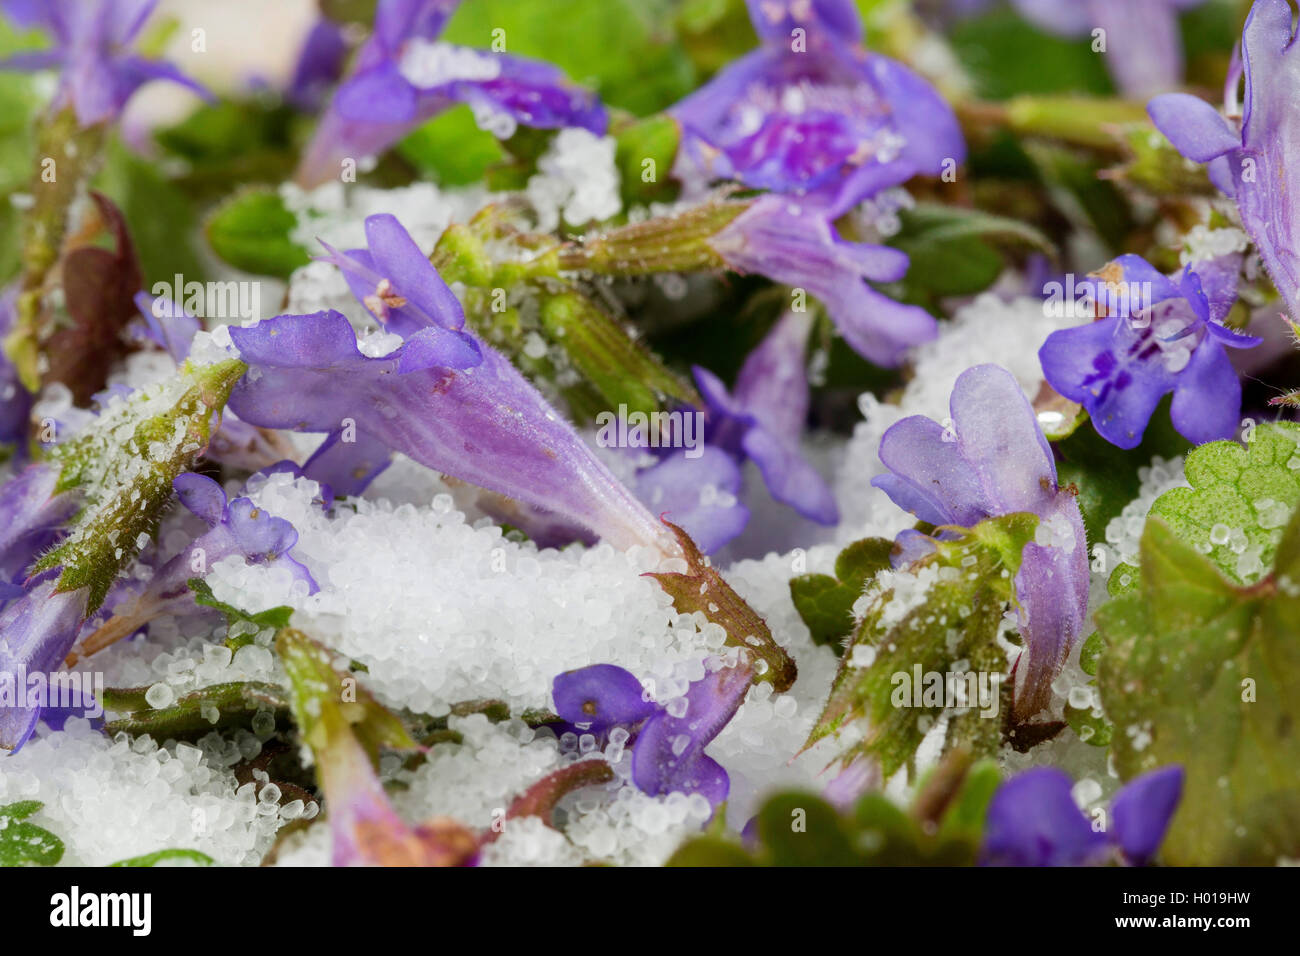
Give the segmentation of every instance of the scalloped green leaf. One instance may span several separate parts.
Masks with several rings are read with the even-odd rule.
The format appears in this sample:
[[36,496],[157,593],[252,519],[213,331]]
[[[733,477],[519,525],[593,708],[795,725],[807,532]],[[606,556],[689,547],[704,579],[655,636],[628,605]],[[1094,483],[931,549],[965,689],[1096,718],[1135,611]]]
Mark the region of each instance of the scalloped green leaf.
[[1300,854],[1300,705],[1294,691],[1300,684],[1300,519],[1293,517],[1278,547],[1274,573],[1247,589],[1227,579],[1210,557],[1200,554],[1161,519],[1148,520],[1142,539],[1140,581],[1135,589],[1111,599],[1095,616],[1105,643],[1097,678],[1105,711],[1114,726],[1110,752],[1124,780],[1163,765],[1180,764],[1186,772],[1184,793],[1161,852],[1165,861],[1173,865],[1268,865]]
[[840,552],[835,561],[834,575],[806,574],[790,579],[789,586],[792,600],[801,618],[808,627],[814,643],[831,647],[838,656],[844,654],[843,641],[853,630],[853,605],[862,595],[867,583],[877,572],[889,568],[893,542],[884,538],[868,538],[852,543]]
[[[1248,448],[1231,441],[1212,442],[1190,451],[1184,468],[1191,487],[1172,489],[1159,497],[1149,513],[1163,520],[1200,553],[1211,554],[1219,568],[1235,582],[1244,583],[1241,571],[1254,569],[1253,580],[1271,564],[1274,547],[1281,534],[1280,527],[1264,528],[1288,517],[1295,503],[1285,504],[1293,493],[1300,502],[1300,490],[1290,491],[1292,474],[1300,482],[1300,455],[1286,454],[1300,439],[1300,427],[1289,423],[1265,424],[1248,433]],[[1137,589],[1139,577],[1135,566],[1121,562],[1112,570],[1106,585],[1112,597]],[[1280,495],[1275,500],[1267,497],[1269,492]],[[1260,515],[1256,502],[1264,506]],[[1262,444],[1256,444],[1262,432]]]
[[1190,488],[1174,488],[1159,497],[1151,509],[1151,516],[1163,520],[1176,536],[1207,557],[1233,582],[1247,585],[1259,580],[1271,566],[1285,527],[1300,500],[1300,426],[1290,422],[1258,425],[1247,447],[1232,441],[1220,441],[1202,445],[1189,453],[1184,467]]

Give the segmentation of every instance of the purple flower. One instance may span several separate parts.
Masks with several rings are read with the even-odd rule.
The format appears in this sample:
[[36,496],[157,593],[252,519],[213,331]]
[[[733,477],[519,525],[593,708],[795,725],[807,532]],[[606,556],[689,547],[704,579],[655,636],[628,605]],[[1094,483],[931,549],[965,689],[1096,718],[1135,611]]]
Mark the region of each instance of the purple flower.
[[133,299],[143,320],[136,323],[130,329],[137,339],[153,343],[167,351],[178,366],[185,361],[190,352],[194,337],[201,328],[200,321],[186,312],[183,307],[164,296],[155,297],[140,291]]
[[1170,94],[1154,98],[1147,107],[1153,122],[1182,154],[1195,162],[1207,163],[1211,181],[1236,201],[1242,223],[1294,320],[1300,317],[1300,243],[1296,232],[1300,221],[1300,188],[1294,180],[1300,145],[1293,122],[1295,101],[1300,89],[1297,74],[1298,55],[1292,27],[1292,6],[1285,0],[1257,0],[1246,21],[1242,39],[1240,68],[1230,73],[1225,108],[1230,118],[1237,113],[1237,88],[1242,69],[1245,76],[1245,97],[1240,121],[1225,119],[1206,102],[1186,94]]
[[798,195],[833,219],[871,194],[920,174],[939,175],[947,163],[958,164],[965,158],[965,145],[954,113],[925,80],[897,62],[861,48],[862,27],[852,0],[747,0],[751,18],[762,42],[761,48],[722,70],[714,79],[670,110],[682,126],[684,154],[716,178],[734,179],[747,186]]
[[656,463],[638,472],[634,481],[634,490],[638,497],[654,513],[684,529],[704,554],[712,553],[740,534],[749,521],[749,510],[738,498],[741,488],[741,471],[735,460],[720,448],[705,445],[695,459],[674,450]]
[[1177,431],[1195,444],[1232,437],[1239,421],[1241,386],[1224,347],[1244,348],[1260,344],[1260,339],[1233,332],[1221,323],[1235,301],[1240,257],[1233,254],[1188,267],[1171,280],[1138,256],[1124,255],[1104,271],[1095,296],[1112,314],[1088,324],[1051,333],[1039,351],[1045,379],[1059,394],[1086,407],[1099,434],[1120,448],[1136,448],[1159,401],[1172,391],[1171,418]]
[[632,780],[639,789],[650,795],[678,792],[703,794],[715,808],[726,799],[729,789],[729,775],[703,751],[737,712],[752,681],[752,671],[747,666],[721,667],[690,685],[682,699],[662,706],[649,699],[638,678],[616,665],[597,664],[558,675],[552,684],[556,713],[582,734],[607,735],[616,730],[624,731],[632,749]]
[[169,63],[142,58],[127,51],[155,7],[158,0],[2,0],[0,8],[19,27],[45,29],[56,41],[53,49],[17,54],[0,62],[0,69],[30,71],[57,68],[63,72],[61,82],[51,107],[56,110],[71,106],[83,128],[115,118],[138,88],[151,81],[160,79],[178,83],[207,98],[208,92]]
[[1002,785],[994,795],[987,814],[981,860],[982,865],[1015,866],[1079,866],[1105,862],[1115,850],[1131,865],[1144,865],[1154,858],[1181,797],[1184,775],[1181,766],[1168,766],[1137,777],[1117,792],[1111,804],[1111,825],[1099,833],[1074,802],[1069,777],[1059,769],[1042,767],[1025,771]]
[[760,197],[709,241],[713,249],[734,272],[758,274],[806,291],[820,300],[848,344],[867,359],[886,367],[901,364],[909,348],[934,338],[938,322],[923,308],[899,303],[872,288],[866,281],[891,282],[903,278],[909,263],[905,253],[883,246],[848,242],[840,239],[823,212],[774,193]]
[[505,138],[512,134],[517,124],[546,129],[579,126],[601,135],[607,124],[606,112],[593,94],[569,85],[562,71],[549,64],[510,55],[457,46],[437,41],[459,0],[379,0],[372,35],[358,52],[352,75],[339,88],[299,168],[297,179],[304,186],[316,185],[340,174],[340,161],[377,155],[418,125],[458,103],[468,104],[484,127]]
[[367,751],[352,733],[330,728],[328,745],[316,748],[318,774],[325,797],[332,840],[331,861],[333,866],[441,867],[473,864],[479,846],[476,839],[466,827],[447,817],[437,817],[412,828],[397,814],[373,768]]
[[1105,30],[1104,60],[1116,84],[1125,95],[1135,99],[1143,99],[1179,86],[1183,75],[1183,56],[1178,20],[1179,11],[1201,4],[1205,0],[1012,0],[1024,17],[1046,31],[1068,37],[1087,35],[1098,29]]
[[[53,568],[28,581],[23,595],[6,606],[0,616],[0,674],[49,674],[59,669],[75,641],[88,609],[90,588],[83,587],[65,591],[57,590],[62,568]],[[40,715],[40,706],[24,697],[0,705],[0,748],[16,751],[25,743],[34,730]]]
[[[1015,668],[1015,713],[1021,720],[1043,709],[1050,701],[1050,684],[1085,625],[1089,577],[1085,532],[1075,496],[1059,488],[1053,455],[1027,399],[1010,373],[994,364],[969,368],[957,378],[950,400],[951,426],[947,428],[923,416],[911,416],[896,423],[883,435],[878,455],[890,471],[871,480],[897,504],[930,525],[970,527],[984,518],[1029,511],[1041,519],[1035,540],[1025,546],[1015,584],[1025,651]],[[905,551],[917,552],[914,534],[904,541]]]
[[831,489],[800,453],[799,443],[809,406],[810,397],[805,365],[805,350],[812,317],[806,312],[787,311],[756,349],[746,359],[737,378],[734,393],[729,393],[724,384],[708,370],[697,366],[693,374],[707,404],[709,417],[705,441],[740,460],[752,459],[758,467],[772,496],[811,520],[833,525],[840,519]]
[[[641,545],[676,553],[660,524],[593,454],[574,430],[504,357],[466,330],[460,304],[395,218],[383,214],[366,220],[370,252],[332,253],[358,297],[404,341],[397,349],[383,356],[363,355],[347,317],[332,311],[303,316],[286,315],[231,331],[232,340],[251,369],[232,394],[229,406],[242,420],[266,427],[329,433],[327,463],[338,493],[349,493],[346,474],[365,476],[382,467],[378,448],[400,451],[431,468],[546,511],[591,530],[617,547]],[[359,461],[349,457],[348,445],[359,445],[364,455]],[[316,479],[322,472],[309,467],[306,474]]]
[[[428,328],[434,328],[457,332],[465,326],[465,317],[459,301],[431,265],[427,257],[393,215],[380,214],[368,217],[364,223],[368,249],[354,249],[342,254],[322,242],[329,255],[322,258],[341,269],[353,295],[367,308],[377,321],[391,332],[406,337]],[[477,347],[472,338],[449,336],[444,338],[450,348],[458,342],[465,351],[464,362],[473,365]]]
[[375,358],[362,354],[348,319],[331,311],[302,316],[286,315],[229,332],[250,372],[233,391],[229,405],[242,420],[266,427],[335,434],[354,422],[356,434],[405,454],[428,467],[552,512],[592,530],[618,548],[640,545],[667,549],[662,527],[635,497],[597,460],[579,436],[502,355],[469,335],[431,325],[408,337],[396,351]]
[[194,576],[197,565],[206,566],[237,554],[249,562],[287,570],[295,582],[303,584],[308,595],[316,593],[318,588],[308,569],[288,555],[299,536],[289,521],[269,515],[245,496],[229,500],[220,485],[211,479],[195,473],[185,473],[174,479],[173,486],[182,504],[209,526],[187,549],[167,563],[158,575],[159,583],[183,582]]
[[75,495],[56,491],[59,474],[57,469],[45,464],[33,464],[14,475],[0,489],[0,604],[9,599],[21,595],[30,567],[41,554],[58,540],[63,528],[75,513],[78,505]]
[[296,108],[303,111],[316,111],[324,100],[328,87],[338,80],[342,73],[348,49],[343,29],[329,18],[320,18],[309,32],[302,48],[286,93],[286,100]]

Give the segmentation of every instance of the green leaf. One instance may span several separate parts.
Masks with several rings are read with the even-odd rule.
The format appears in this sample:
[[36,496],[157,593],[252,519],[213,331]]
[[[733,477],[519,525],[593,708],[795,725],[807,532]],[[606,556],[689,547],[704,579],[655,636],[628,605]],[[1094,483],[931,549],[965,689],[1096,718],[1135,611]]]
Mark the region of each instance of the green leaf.
[[[968,755],[951,764],[952,776],[944,782],[945,800],[932,816],[921,811],[926,798],[919,796],[908,812],[877,791],[863,796],[849,813],[841,813],[821,796],[805,792],[778,792],[763,803],[755,817],[755,846],[749,850],[720,835],[711,834],[688,839],[668,861],[668,866],[948,866],[973,864],[982,836],[987,807],[1001,779],[993,761],[983,761],[971,767]],[[950,768],[945,762],[935,774]]]
[[174,378],[137,390],[125,401],[113,404],[74,438],[56,448],[51,455],[60,467],[58,491],[76,490],[85,501],[63,541],[37,561],[36,571],[62,568],[58,588],[62,592],[87,588],[87,616],[96,610],[119,573],[134,557],[144,542],[155,534],[157,524],[173,499],[173,481],[179,474],[192,469],[207,445],[232,388],[247,368],[241,361],[229,360],[205,366],[185,365]]
[[106,709],[124,708],[124,715],[105,723],[105,731],[111,735],[122,731],[134,736],[148,734],[156,739],[196,740],[215,730],[253,729],[260,715],[268,714],[279,728],[287,726],[288,704],[283,691],[278,685],[257,681],[216,684],[187,694],[166,708],[138,707],[147,688],[133,688],[106,693]]
[[203,281],[207,274],[200,253],[201,242],[198,237],[200,218],[199,208],[191,191],[161,174],[157,162],[149,162],[114,139],[107,146],[105,167],[96,179],[99,189],[119,203],[130,229],[148,286],[161,279],[170,283],[176,274],[184,275],[186,281]]
[[744,0],[681,0],[676,15],[677,32],[682,45],[698,69],[705,74],[713,74],[758,45],[758,39],[753,29]]
[[483,179],[490,167],[504,159],[505,153],[496,137],[478,127],[468,106],[459,105],[426,122],[400,141],[397,147],[398,152],[424,174],[445,186],[474,184]]
[[289,624],[294,608],[287,606],[278,606],[251,614],[241,609],[217,600],[210,587],[202,578],[192,578],[186,583],[194,595],[195,603],[218,610],[226,617],[228,626],[243,625],[252,625],[255,629],[250,631],[245,627],[240,635],[228,637],[224,643],[233,650],[252,642],[258,632],[268,629],[277,631]]
[[[878,760],[886,778],[912,759],[929,727],[948,709],[952,717],[944,748],[964,744],[979,756],[995,751],[1001,739],[1001,721],[993,719],[1001,709],[1001,677],[1006,671],[1006,658],[997,641],[1004,628],[1004,614],[1014,599],[1013,583],[1025,544],[1032,540],[1039,519],[1028,513],[988,519],[951,542],[939,542],[935,552],[905,570],[880,572],[867,594],[865,612],[843,657],[825,709],[809,737],[809,745],[857,721],[864,731],[841,759],[860,754]],[[945,688],[948,678],[962,681],[972,706],[948,708]],[[994,696],[980,704],[972,692]]]
[[908,254],[910,263],[904,286],[915,296],[945,296],[974,294],[990,286],[1004,270],[1004,259],[999,247],[1020,246],[1054,255],[1054,246],[1041,232],[1024,222],[976,210],[933,204],[922,204],[900,213],[901,230],[888,241],[890,245]]
[[616,132],[616,163],[620,173],[621,193],[625,207],[670,201],[676,198],[678,189],[670,174],[677,156],[681,135],[677,122],[670,116],[659,114],[627,125]]
[[1064,716],[1067,724],[1081,741],[1097,747],[1106,747],[1110,745],[1113,733],[1113,727],[1103,714],[1096,713],[1092,707],[1079,708],[1067,703],[1064,709]]
[[286,106],[259,98],[202,105],[176,124],[153,133],[155,141],[168,153],[183,160],[184,172],[175,178],[176,184],[188,194],[215,197],[228,195],[231,183],[257,183],[276,184],[290,178],[298,157],[293,135],[295,125],[305,121]]
[[460,5],[443,35],[448,42],[489,48],[496,37],[503,41],[506,53],[543,59],[558,65],[575,83],[595,89],[605,103],[642,116],[668,107],[691,91],[695,84],[694,69],[667,26],[671,21],[671,3],[661,0],[493,0],[480,0]]
[[244,271],[286,278],[296,269],[309,261],[309,255],[290,238],[297,221],[295,216],[287,209],[278,193],[264,189],[251,189],[237,194],[218,207],[206,222],[205,232],[213,251],[228,264]]
[[1163,521],[1181,540],[1208,557],[1232,581],[1242,584],[1254,583],[1271,567],[1284,529],[1300,498],[1300,425],[1286,422],[1258,425],[1247,448],[1231,441],[1212,442],[1192,450],[1185,461],[1185,473],[1191,488],[1174,488],[1159,497],[1153,506],[1150,515]]
[[1125,780],[1160,766],[1180,764],[1187,773],[1183,796],[1162,849],[1163,861],[1172,865],[1268,865],[1300,855],[1300,787],[1296,786],[1300,757],[1300,707],[1295,692],[1300,682],[1300,520],[1293,518],[1277,550],[1275,573],[1251,588],[1240,588],[1158,517],[1148,521],[1141,542],[1140,586],[1109,601],[1095,615],[1105,646],[1097,676],[1103,705],[1115,728],[1110,749],[1117,770]]
[[842,640],[853,630],[852,606],[862,595],[867,582],[879,571],[889,568],[893,542],[883,538],[868,538],[849,544],[836,558],[834,576],[822,574],[805,574],[790,580],[789,584],[792,600],[800,616],[809,629],[814,643],[829,646],[840,656],[843,652]]
[[166,849],[147,854],[126,859],[108,865],[114,867],[152,867],[162,864],[167,864],[173,861],[187,862],[199,866],[212,866],[216,863],[211,857],[197,850],[175,848],[177,849]]
[[57,836],[25,819],[42,809],[44,804],[40,801],[28,800],[0,806],[0,866],[52,866],[58,863],[64,852],[64,844]]
[[978,94],[988,99],[1003,99],[1022,93],[1046,94],[1071,92],[1108,93],[1112,88],[1103,56],[1092,53],[1087,38],[1063,38],[1038,30],[1007,6],[985,15],[956,23],[948,35],[955,53],[975,80]]
[[755,865],[753,858],[742,848],[733,841],[721,837],[711,836],[700,836],[692,839],[682,845],[665,863],[665,867],[720,867],[751,866]]

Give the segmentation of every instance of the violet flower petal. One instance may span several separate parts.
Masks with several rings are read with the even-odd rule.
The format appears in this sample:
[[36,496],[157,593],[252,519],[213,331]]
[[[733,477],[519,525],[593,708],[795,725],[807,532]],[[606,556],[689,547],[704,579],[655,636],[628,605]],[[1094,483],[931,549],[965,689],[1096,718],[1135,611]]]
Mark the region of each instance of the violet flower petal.
[[895,281],[906,260],[901,254],[856,246],[839,239],[821,213],[774,194],[760,197],[710,241],[729,268],[738,272],[761,274],[777,282],[805,289],[822,302],[847,342],[866,358],[885,366],[900,365],[908,348],[934,338],[938,322],[922,308],[897,303],[868,286],[864,280]]
[[748,523],[749,511],[740,500],[741,472],[734,460],[722,449],[706,445],[698,458],[689,458],[675,450],[656,464],[637,473],[635,484],[636,494],[653,513],[684,529],[704,554],[712,553],[740,534]]
[[1182,767],[1176,765],[1161,768],[1136,777],[1117,792],[1111,804],[1112,824],[1111,837],[1131,863],[1142,866],[1153,859],[1163,840],[1181,798],[1185,776]]
[[328,486],[338,497],[353,497],[361,495],[371,482],[391,464],[392,452],[385,444],[364,433],[357,431],[354,442],[343,441],[344,433],[340,428],[329,435],[304,464],[302,471],[306,477]]
[[1058,769],[1042,767],[1024,771],[1001,785],[991,800],[986,817],[984,842],[980,857],[981,865],[1006,866],[1079,866],[1097,861],[1105,853],[1106,837],[1094,830],[1073,801],[1069,776]]
[[659,712],[658,705],[646,699],[643,685],[634,675],[622,668],[609,664],[596,664],[559,674],[554,678],[552,692],[556,713],[570,724],[598,733],[615,726],[635,724]]
[[747,694],[753,675],[748,667],[720,668],[691,684],[686,694],[687,707],[683,716],[673,716],[667,709],[650,718],[639,732],[633,746],[632,780],[643,792],[653,795],[671,792],[702,793],[715,807],[727,798],[729,780],[724,770],[703,751],[733,717]]
[[194,472],[185,472],[173,480],[173,487],[182,505],[205,522],[211,528],[221,523],[227,516],[227,497],[221,485],[212,479]]
[[[58,670],[75,642],[87,610],[88,590],[84,588],[62,592],[56,590],[60,571],[56,568],[31,582],[23,596],[9,604],[0,614],[0,673],[50,673]],[[12,706],[0,707],[0,748],[16,752],[29,738],[39,718],[40,707],[30,705],[25,699]]]
[[1200,98],[1184,93],[1169,93],[1153,98],[1147,106],[1147,112],[1156,126],[1182,155],[1198,163],[1205,163],[1241,146],[1241,137],[1213,107]]

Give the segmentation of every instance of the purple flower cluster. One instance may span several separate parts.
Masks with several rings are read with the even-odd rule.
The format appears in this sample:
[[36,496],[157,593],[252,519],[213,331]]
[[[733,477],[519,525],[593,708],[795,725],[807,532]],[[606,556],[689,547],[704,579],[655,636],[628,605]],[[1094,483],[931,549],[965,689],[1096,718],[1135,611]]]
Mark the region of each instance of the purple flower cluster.
[[1180,801],[1184,779],[1183,769],[1173,765],[1139,776],[1120,789],[1111,803],[1109,825],[1098,828],[1074,803],[1069,776],[1051,767],[1025,771],[1002,785],[990,803],[981,858],[985,866],[1079,866],[1102,863],[1116,855],[1129,865],[1144,865],[1154,858]]
[[711,242],[729,268],[804,289],[819,299],[848,343],[873,363],[899,365],[907,349],[935,336],[935,319],[922,308],[898,303],[871,287],[868,282],[894,282],[906,274],[908,256],[883,246],[845,241],[837,232],[833,222],[865,199],[917,176],[951,174],[965,158],[965,144],[954,113],[928,82],[896,61],[864,50],[860,43],[863,28],[852,0],[747,0],[751,19],[762,43],[759,49],[733,64],[670,111],[682,128],[681,164],[684,177],[731,180],[748,188],[769,190]]
[[337,90],[298,171],[298,181],[311,186],[340,176],[341,162],[375,156],[421,123],[459,103],[469,105],[481,125],[506,139],[518,125],[547,129],[577,126],[602,134],[607,124],[606,112],[594,95],[568,83],[562,71],[549,64],[507,54],[456,46],[438,40],[460,0],[378,0],[372,34],[357,54],[350,74]]
[[[1171,417],[1178,432],[1196,444],[1232,437],[1240,418],[1241,386],[1224,348],[1247,348],[1260,344],[1261,339],[1237,333],[1222,323],[1236,299],[1241,256],[1233,254],[1185,268],[1174,278],[1165,277],[1139,256],[1127,255],[1116,260],[1095,285],[1094,301],[1119,305],[1117,310],[1083,326],[1056,332],[1049,336],[1039,352],[1046,381],[1061,394],[1088,410],[1096,429],[1106,440],[1122,448],[1136,448],[1159,401],[1172,391]],[[1107,287],[1119,287],[1125,294],[1108,296]]]
[[83,128],[117,118],[135,91],[154,79],[175,82],[207,97],[206,90],[167,62],[148,59],[132,53],[130,48],[157,4],[157,0],[3,0],[0,10],[21,28],[41,28],[52,36],[55,45],[49,50],[18,54],[0,61],[0,69],[29,71],[51,69],[61,70],[61,83],[50,107],[55,110],[71,107]]

